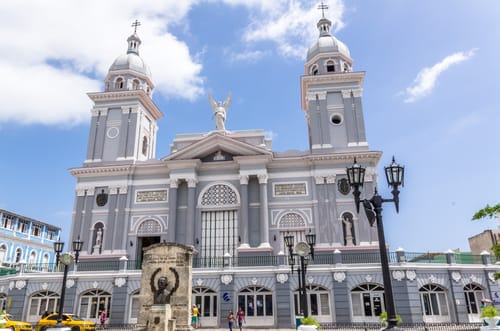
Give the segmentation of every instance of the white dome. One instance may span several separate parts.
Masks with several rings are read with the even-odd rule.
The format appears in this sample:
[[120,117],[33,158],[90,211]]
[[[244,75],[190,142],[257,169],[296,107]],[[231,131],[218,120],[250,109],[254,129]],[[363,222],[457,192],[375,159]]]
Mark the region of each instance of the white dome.
[[149,67],[140,56],[135,53],[130,53],[121,55],[117,58],[115,60],[108,71],[127,70],[132,70],[145,75],[151,79],[151,73]]
[[307,60],[309,60],[316,55],[320,53],[326,53],[337,52],[342,54],[350,58],[350,52],[347,46],[342,42],[337,39],[333,36],[329,35],[324,35],[319,38],[317,42],[310,47],[307,54]]
[[350,52],[347,46],[336,38],[330,34],[331,22],[327,19],[323,17],[318,21],[317,25],[320,35],[316,43],[312,45],[309,49],[307,53],[307,61],[308,61],[318,54],[321,53],[340,53],[350,59]]

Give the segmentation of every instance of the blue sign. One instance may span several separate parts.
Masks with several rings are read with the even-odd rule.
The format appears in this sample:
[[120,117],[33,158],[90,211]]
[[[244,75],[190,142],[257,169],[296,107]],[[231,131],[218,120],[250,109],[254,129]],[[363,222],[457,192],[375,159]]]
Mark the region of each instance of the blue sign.
[[226,292],[224,292],[222,297],[223,297],[224,302],[230,302],[230,297],[228,293]]

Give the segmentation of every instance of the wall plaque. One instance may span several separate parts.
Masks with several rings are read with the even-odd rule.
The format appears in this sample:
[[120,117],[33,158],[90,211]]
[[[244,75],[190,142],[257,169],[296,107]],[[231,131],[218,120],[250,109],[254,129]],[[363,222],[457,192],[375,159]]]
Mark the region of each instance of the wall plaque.
[[136,202],[138,203],[153,202],[166,202],[168,198],[168,191],[166,190],[155,190],[151,191],[137,191],[136,194]]
[[291,183],[275,184],[274,187],[274,196],[293,196],[302,195],[302,196],[307,194],[306,183],[304,182],[300,182],[298,183]]

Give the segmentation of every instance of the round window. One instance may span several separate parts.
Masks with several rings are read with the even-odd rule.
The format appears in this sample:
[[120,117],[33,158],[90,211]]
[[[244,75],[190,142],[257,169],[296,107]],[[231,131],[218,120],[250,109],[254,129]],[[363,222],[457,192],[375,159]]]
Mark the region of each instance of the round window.
[[331,117],[331,123],[335,125],[340,125],[342,123],[343,119],[341,115],[339,114],[333,114]]
[[107,131],[107,137],[111,139],[112,139],[116,138],[119,134],[119,129],[116,127],[109,127]]

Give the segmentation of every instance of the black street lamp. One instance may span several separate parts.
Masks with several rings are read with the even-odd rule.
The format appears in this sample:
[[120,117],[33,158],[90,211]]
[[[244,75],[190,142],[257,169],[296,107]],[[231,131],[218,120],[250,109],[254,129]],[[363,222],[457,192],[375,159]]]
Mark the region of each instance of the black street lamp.
[[304,317],[308,317],[308,311],[306,291],[306,282],[305,278],[309,256],[314,260],[314,247],[316,243],[316,235],[309,233],[305,236],[306,238],[306,242],[298,242],[295,248],[295,252],[293,251],[294,247],[294,236],[290,235],[286,235],[284,238],[285,243],[288,248],[289,252],[288,262],[291,268],[292,275],[294,271],[295,259],[298,256],[300,263],[298,270],[297,268],[299,284],[300,307],[299,312],[303,313]]
[[64,306],[68,269],[71,264],[77,263],[80,251],[82,250],[83,243],[78,236],[78,240],[73,241],[73,248],[75,256],[74,259],[73,254],[68,252],[61,255],[60,254],[62,251],[64,243],[59,241],[54,243],[54,249],[56,253],[57,261],[63,264],[64,268],[63,273],[63,278],[60,298],[58,312],[57,323],[53,328],[60,329],[69,329],[62,324],[62,317]]
[[62,253],[64,246],[64,242],[63,242],[58,239],[58,241],[54,242],[54,250],[56,254],[56,268],[57,268],[59,264],[60,254]]
[[387,167],[385,167],[385,172],[388,185],[392,187],[393,199],[384,199],[378,193],[376,187],[373,195],[371,199],[360,199],[360,188],[364,183],[364,178],[366,169],[357,163],[355,157],[353,166],[347,168],[348,181],[353,190],[357,212],[359,213],[359,205],[362,200],[366,215],[372,227],[376,220],[379,243],[379,247],[385,295],[386,303],[386,307],[388,318],[388,324],[386,329],[391,329],[396,328],[397,323],[394,300],[391,281],[389,267],[386,245],[382,219],[382,204],[385,202],[394,202],[397,212],[399,212],[399,186],[404,186],[404,167],[397,164],[393,156],[392,163]]

